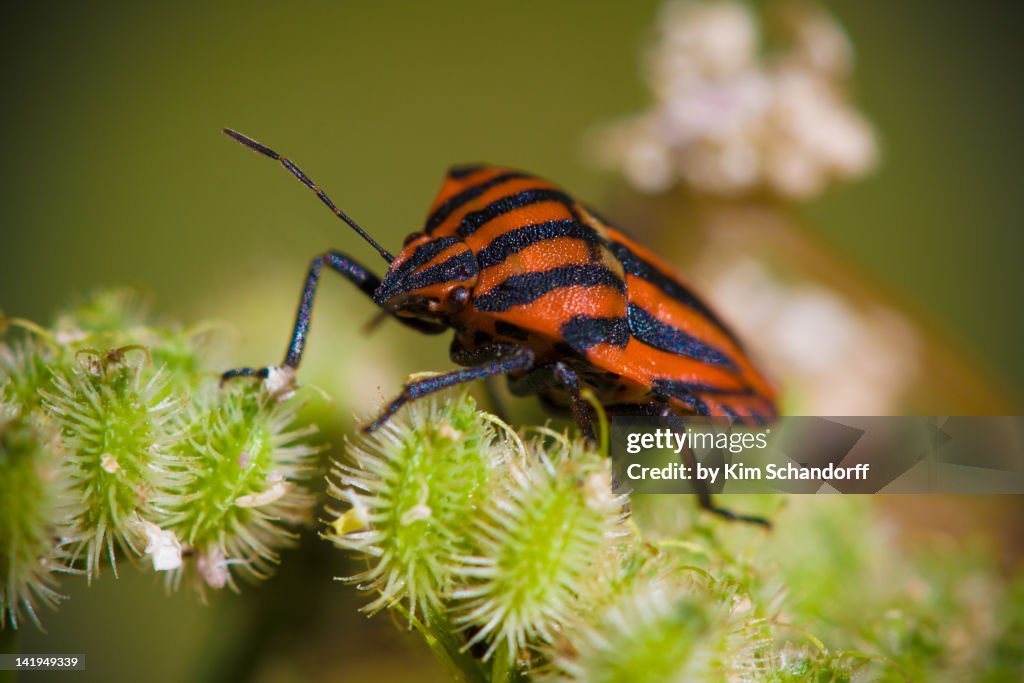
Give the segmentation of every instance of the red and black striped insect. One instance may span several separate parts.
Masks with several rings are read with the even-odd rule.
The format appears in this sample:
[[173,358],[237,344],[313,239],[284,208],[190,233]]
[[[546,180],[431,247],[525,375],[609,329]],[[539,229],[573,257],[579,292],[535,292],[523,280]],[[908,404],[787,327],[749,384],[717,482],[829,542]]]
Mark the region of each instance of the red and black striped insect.
[[[546,403],[569,408],[583,433],[593,438],[593,413],[580,392],[587,387],[611,414],[726,416],[760,422],[776,416],[774,390],[748,358],[736,336],[686,285],[669,264],[631,239],[553,184],[520,171],[485,165],[451,168],[421,230],[410,235],[395,258],[341,210],[292,162],[245,135],[228,129],[224,132],[242,144],[281,163],[380,253],[389,266],[383,281],[345,254],[330,250],[312,260],[282,368],[242,368],[225,373],[224,379],[250,375],[290,380],[302,357],[321,269],[325,264],[353,283],[389,315],[417,331],[433,334],[454,330],[450,358],[463,369],[409,383],[364,431],[379,429],[405,402],[476,379],[506,375],[514,395],[539,395]],[[712,507],[705,491],[701,505],[727,516],[734,515]]]

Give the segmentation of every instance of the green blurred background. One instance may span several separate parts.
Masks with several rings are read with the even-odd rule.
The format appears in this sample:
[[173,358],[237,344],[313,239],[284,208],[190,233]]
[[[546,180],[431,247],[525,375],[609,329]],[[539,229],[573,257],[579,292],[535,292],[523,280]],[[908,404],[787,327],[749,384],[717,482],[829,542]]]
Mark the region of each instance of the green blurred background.
[[[599,206],[616,179],[596,172],[585,162],[583,135],[594,126],[646,108],[649,95],[639,76],[639,52],[652,35],[658,1],[631,2],[401,3],[37,3],[6,10],[1,29],[4,175],[0,188],[0,306],[9,314],[44,320],[72,295],[99,285],[129,284],[152,293],[159,309],[187,320],[214,315],[242,331],[240,362],[259,364],[276,361],[283,348],[308,259],[328,247],[341,248],[383,271],[379,258],[279,169],[223,138],[220,127],[234,126],[291,156],[382,243],[396,250],[404,234],[419,228],[448,165],[474,159],[517,166],[554,179]],[[856,98],[882,135],[883,163],[867,181],[845,186],[806,207],[808,222],[849,259],[959,339],[1012,390],[1024,388],[1024,270],[1021,266],[1024,138],[1016,131],[1024,115],[1019,87],[1020,17],[1014,4],[905,1],[897,3],[830,2],[857,47]],[[26,650],[89,652],[92,676],[109,680],[144,665],[149,681],[184,680],[206,656],[244,641],[266,651],[317,652],[334,661],[351,661],[345,680],[401,662],[401,672],[419,681],[441,672],[434,664],[408,669],[430,656],[419,648],[394,658],[408,643],[382,616],[364,625],[354,591],[337,588],[316,597],[315,623],[297,636],[280,625],[301,621],[309,598],[287,593],[306,568],[321,576],[344,573],[336,554],[327,548],[285,561],[283,577],[256,592],[263,604],[218,595],[212,610],[197,610],[191,598],[164,599],[150,577],[129,573],[116,585],[106,576],[89,592],[71,582],[72,601],[46,620],[51,636],[27,633]],[[367,367],[387,355],[391,371],[363,374],[359,390],[377,396],[394,393],[407,371],[448,368],[445,339],[415,337],[390,325],[371,341],[338,343],[330,328],[355,330],[373,315],[372,307],[329,278],[310,345],[310,362],[328,365],[344,355]],[[267,680],[293,680],[288,658],[254,665]],[[279,626],[269,638],[298,641],[285,646],[242,637],[272,622]],[[304,642],[314,626],[324,643]],[[96,624],[96,614],[120,615]]]
[[[220,136],[221,126],[236,127],[292,156],[355,217],[389,246],[420,225],[448,164],[478,159],[519,166],[554,179],[599,205],[611,179],[587,167],[581,135],[595,125],[645,108],[649,96],[639,77],[639,51],[652,34],[657,1],[632,2],[398,3],[137,3],[28,4],[5,13],[2,44],[4,181],[0,186],[4,236],[0,248],[0,306],[14,315],[45,317],[71,293],[99,284],[128,283],[153,291],[162,309],[192,316],[197,298],[282,273],[287,292],[266,315],[280,323],[280,345],[308,258],[326,247],[344,248],[374,264],[380,260],[281,172]],[[857,99],[883,136],[883,165],[869,180],[839,189],[809,207],[810,221],[843,253],[953,331],[1012,385],[1024,385],[1021,245],[1023,137],[1016,131],[1024,113],[1018,80],[1023,46],[1018,39],[1019,13],[1012,3],[905,2],[830,4],[858,47]],[[367,306],[339,314],[355,326],[371,313]]]

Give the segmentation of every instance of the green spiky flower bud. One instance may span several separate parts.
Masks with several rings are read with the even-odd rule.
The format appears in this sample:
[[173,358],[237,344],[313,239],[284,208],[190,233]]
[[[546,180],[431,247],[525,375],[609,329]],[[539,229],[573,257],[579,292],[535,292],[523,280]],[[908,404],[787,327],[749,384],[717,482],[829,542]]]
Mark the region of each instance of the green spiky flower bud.
[[624,536],[623,497],[612,494],[610,460],[581,442],[562,437],[545,442],[534,442],[526,457],[511,463],[509,480],[497,488],[477,519],[473,553],[458,557],[457,574],[464,584],[453,593],[458,603],[456,623],[473,630],[469,643],[489,642],[485,659],[502,647],[514,658],[528,644],[552,641],[559,629],[580,607],[580,598],[610,579],[619,568],[615,540]]
[[[294,402],[279,403],[265,390],[242,382],[203,392],[188,410],[186,438],[175,449],[188,477],[170,489],[169,515],[161,524],[195,553],[199,589],[229,586],[236,590],[235,573],[254,579],[265,578],[279,558],[276,550],[291,543],[294,537],[288,526],[311,521],[315,498],[302,484],[315,469],[315,456],[321,450],[306,443],[305,438],[316,431],[314,427],[292,428],[300,405]],[[162,542],[158,536],[152,541],[159,546]]]
[[23,407],[27,410],[35,410],[40,406],[41,392],[52,388],[52,380],[50,367],[56,360],[55,350],[32,338],[25,338],[12,345],[4,344],[0,345],[0,401]]
[[732,601],[718,602],[700,584],[668,575],[656,579],[639,581],[595,614],[574,624],[557,648],[552,648],[553,681],[584,681],[597,683],[686,681],[761,680],[766,668],[760,652],[771,642],[763,638],[764,620],[750,618],[743,606],[738,609]]
[[171,458],[171,451],[180,436],[174,420],[180,405],[176,398],[163,395],[164,378],[158,372],[145,382],[141,377],[141,368],[147,357],[143,349],[128,347],[107,352],[79,352],[76,363],[69,368],[56,370],[53,390],[44,394],[44,408],[55,418],[69,453],[66,465],[76,506],[71,515],[81,544],[76,551],[84,551],[87,575],[91,578],[99,573],[102,556],[106,554],[116,574],[115,545],[137,552],[144,537],[142,522],[155,519],[158,510],[154,503],[180,476]]
[[511,447],[495,426],[496,422],[482,419],[469,396],[442,404],[428,400],[411,405],[404,419],[394,419],[373,434],[349,445],[348,452],[353,464],[336,464],[329,492],[349,505],[345,513],[337,513],[327,537],[340,547],[350,549],[368,557],[369,569],[348,579],[380,594],[365,609],[371,613],[405,600],[410,613],[428,620],[439,610],[452,587],[458,557],[469,550],[468,542],[477,509],[486,503],[489,487],[499,467],[511,456]]
[[55,571],[67,571],[65,551],[65,534],[66,482],[59,466],[65,454],[56,429],[37,414],[33,414],[12,403],[0,403],[0,628],[17,627],[23,612],[39,626],[37,611],[39,604],[55,606],[61,598],[56,589]]

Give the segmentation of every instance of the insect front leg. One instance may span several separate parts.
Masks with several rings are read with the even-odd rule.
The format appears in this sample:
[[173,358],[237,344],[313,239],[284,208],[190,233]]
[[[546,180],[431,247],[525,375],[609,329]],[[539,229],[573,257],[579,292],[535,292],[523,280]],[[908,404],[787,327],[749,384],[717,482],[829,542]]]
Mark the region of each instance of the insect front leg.
[[[226,371],[222,376],[222,381],[244,376],[253,376],[266,379],[276,372],[281,372],[281,383],[288,385],[294,384],[293,376],[301,361],[311,322],[312,309],[322,269],[325,264],[348,280],[371,299],[380,282],[378,277],[347,255],[332,250],[318,256],[311,261],[301,296],[290,341],[281,368],[266,367],[260,368],[245,367]],[[439,333],[445,331],[446,326],[440,324],[434,325],[428,322],[416,319],[393,317],[401,323],[418,331],[426,333]]]
[[447,388],[479,379],[515,372],[530,370],[534,362],[534,354],[529,348],[511,345],[501,345],[497,344],[477,348],[467,352],[460,360],[475,361],[481,364],[406,384],[402,391],[381,413],[373,422],[363,428],[363,432],[368,433],[375,431],[389,420],[406,403]]

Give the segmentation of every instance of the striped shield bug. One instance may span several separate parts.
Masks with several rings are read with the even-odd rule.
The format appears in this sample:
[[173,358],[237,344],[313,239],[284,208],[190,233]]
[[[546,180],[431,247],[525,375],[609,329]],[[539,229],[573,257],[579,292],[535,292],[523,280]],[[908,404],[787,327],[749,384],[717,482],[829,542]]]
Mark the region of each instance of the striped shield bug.
[[[753,364],[735,335],[689,288],[673,267],[553,184],[526,173],[486,164],[451,168],[421,230],[409,235],[397,257],[388,252],[342,210],[294,163],[247,136],[226,128],[224,133],[245,146],[279,162],[376,250],[389,265],[383,281],[348,255],[332,250],[315,257],[309,268],[285,358],[280,367],[234,369],[223,374],[225,380],[241,376],[264,377],[272,391],[289,391],[302,357],[321,271],[325,265],[353,283],[390,317],[419,332],[434,334],[452,330],[451,359],[462,369],[409,383],[363,431],[372,432],[384,424],[407,402],[446,388],[487,377],[507,376],[513,395],[537,395],[547,404],[568,408],[583,434],[593,440],[595,415],[580,392],[587,388],[610,414],[704,416],[725,416],[759,423],[776,416],[775,391]],[[707,491],[701,491],[701,505],[724,516],[764,522],[712,507]]]

